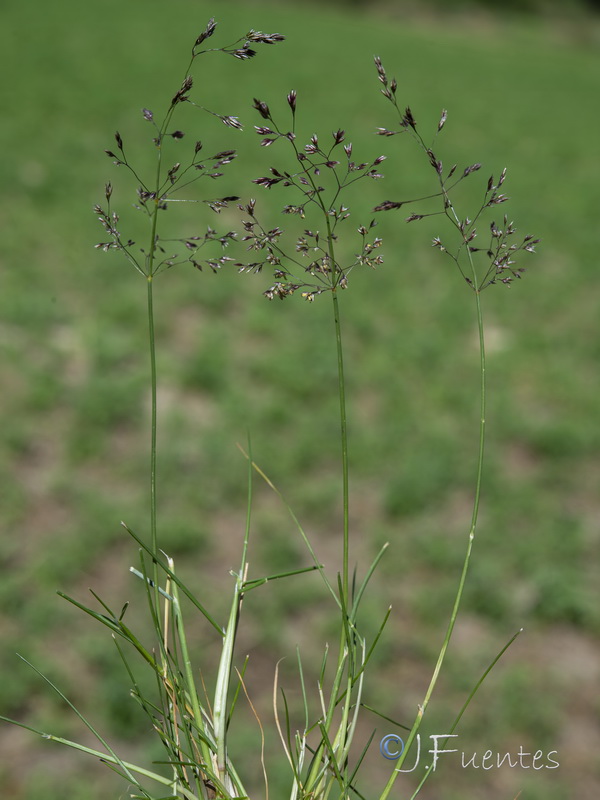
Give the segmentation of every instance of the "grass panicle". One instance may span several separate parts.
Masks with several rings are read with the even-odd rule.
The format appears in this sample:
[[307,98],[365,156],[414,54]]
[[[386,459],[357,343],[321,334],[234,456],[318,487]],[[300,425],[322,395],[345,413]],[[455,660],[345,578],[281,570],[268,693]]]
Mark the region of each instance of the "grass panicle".
[[[520,279],[525,268],[516,266],[513,257],[519,252],[535,252],[535,246],[540,241],[528,233],[519,244],[509,244],[517,229],[505,214],[502,231],[493,220],[490,225],[491,237],[485,248],[475,245],[478,234],[476,225],[487,210],[508,201],[508,197],[499,190],[505,181],[506,168],[495,182],[493,175],[488,179],[481,204],[471,217],[459,213],[453,199],[453,191],[458,184],[482,168],[478,161],[458,171],[455,163],[446,173],[442,161],[433,150],[437,138],[447,122],[448,113],[445,108],[442,112],[430,146],[421,134],[409,105],[402,111],[397,99],[398,83],[395,78],[389,79],[380,58],[375,56],[375,65],[383,96],[392,104],[397,116],[398,126],[396,130],[383,127],[377,129],[378,135],[390,137],[406,131],[411,134],[436,176],[437,190],[421,198],[398,201],[384,201],[375,208],[375,212],[395,210],[414,203],[435,202],[441,207],[425,213],[411,213],[405,220],[409,223],[433,216],[443,216],[453,229],[457,244],[447,248],[436,235],[432,245],[450,256],[464,279],[473,291],[479,344],[480,392],[479,442],[471,519],[463,564],[447,628],[428,687],[396,766],[380,798],[386,800],[410,751],[419,730],[439,677],[458,615],[472,555],[480,509],[486,430],[486,352],[481,294],[484,289],[498,282],[509,286],[516,277]],[[488,260],[483,269],[477,269],[476,259],[482,255]],[[480,680],[469,697],[467,705],[480,685]],[[453,731],[462,715],[461,711],[452,727]],[[431,773],[428,769],[418,790]]]

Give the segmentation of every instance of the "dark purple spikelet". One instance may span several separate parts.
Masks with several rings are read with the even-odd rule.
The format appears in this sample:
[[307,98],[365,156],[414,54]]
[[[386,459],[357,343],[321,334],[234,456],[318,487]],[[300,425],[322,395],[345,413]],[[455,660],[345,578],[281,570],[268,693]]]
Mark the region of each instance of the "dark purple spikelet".
[[400,208],[405,204],[402,202],[388,201],[384,201],[373,209],[374,212],[385,211]]
[[221,120],[226,126],[241,130],[243,127],[239,120],[237,116],[231,116],[225,115],[220,117]]
[[472,173],[479,170],[483,166],[479,163],[475,163],[475,164],[469,166],[464,169],[463,173],[463,177],[466,177]]
[[230,53],[235,57],[241,60],[246,60],[255,56],[256,55],[256,51],[252,49],[247,45],[243,47],[235,50]]
[[443,172],[443,165],[441,161],[437,159],[434,153],[429,148],[427,151],[428,158],[429,156],[430,163],[439,175],[441,176]]
[[250,30],[247,35],[248,41],[266,44],[274,44],[285,40],[285,36],[278,33],[268,34],[258,31]]
[[375,56],[374,59],[380,82],[381,81],[386,87],[388,83],[386,73],[379,56]]
[[386,128],[380,127],[376,129],[376,135],[390,137],[398,134],[403,132],[405,131],[397,131],[388,129]]
[[260,114],[264,119],[268,120],[272,119],[268,105],[262,101],[261,101],[254,97],[253,106]]
[[289,94],[287,96],[287,102],[291,109],[293,114],[295,114],[296,108],[296,102],[297,94],[295,90],[291,90]]
[[188,75],[184,80],[181,87],[172,99],[171,104],[173,106],[177,104],[188,100],[188,93],[191,89],[193,85],[193,80],[192,76]]
[[265,176],[252,180],[252,183],[263,186],[269,189],[274,185],[278,183],[283,179],[279,178],[270,178],[267,176]]
[[317,135],[313,134],[311,137],[310,143],[304,147],[305,152],[311,154],[315,154],[319,152],[318,139]]
[[216,28],[216,23],[213,17],[208,22],[206,29],[198,37],[195,43],[195,47],[200,45],[204,41],[211,36],[212,36]]
[[180,163],[176,163],[168,172],[168,177],[172,185],[175,183],[176,178],[176,174],[179,170],[181,165]]
[[416,122],[412,113],[411,109],[407,106],[404,113],[402,120],[402,124],[406,127],[406,126],[410,127],[414,130],[416,130]]

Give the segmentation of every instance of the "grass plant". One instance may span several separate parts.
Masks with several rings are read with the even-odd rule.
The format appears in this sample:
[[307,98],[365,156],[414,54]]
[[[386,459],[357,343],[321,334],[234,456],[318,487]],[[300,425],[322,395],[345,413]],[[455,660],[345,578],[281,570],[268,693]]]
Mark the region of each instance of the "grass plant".
[[[140,780],[153,777],[173,797],[246,797],[245,783],[227,754],[228,726],[244,692],[244,666],[234,675],[233,658],[243,596],[272,580],[303,572],[304,568],[250,579],[248,557],[254,471],[278,491],[254,458],[250,445],[245,448],[249,468],[247,518],[240,563],[235,575],[230,614],[221,625],[176,571],[174,561],[161,552],[169,548],[168,533],[159,536],[157,496],[157,377],[154,317],[154,285],[157,276],[180,264],[217,271],[232,266],[233,259],[221,254],[199,261],[200,248],[233,246],[233,232],[163,239],[161,215],[188,175],[209,178],[234,157],[231,151],[221,151],[205,161],[196,160],[202,149],[196,149],[187,168],[162,164],[165,145],[182,146],[180,131],[170,129],[172,114],[191,100],[187,74],[161,123],[155,126],[158,161],[155,182],[141,183],[137,205],[151,227],[143,259],[133,253],[134,244],[120,235],[119,219],[112,210],[112,185],[106,185],[106,206],[97,212],[111,240],[102,247],[120,250],[146,280],[151,378],[150,537],[128,530],[140,548],[141,559],[134,572],[143,582],[156,635],[154,646],[143,645],[125,623],[126,608],[117,613],[99,599],[100,612],[73,601],[113,632],[133,685],[133,693],[150,720],[166,750],[168,767],[164,774],[120,759],[85,717],[81,717],[106,751],[66,742],[105,761],[134,786],[141,797],[159,797]],[[387,614],[369,643],[358,630],[358,607],[382,551],[358,585],[351,579],[349,457],[340,297],[355,266],[377,266],[381,242],[374,235],[371,222],[358,229],[359,254],[344,262],[338,253],[354,252],[342,231],[348,209],[337,203],[346,186],[355,179],[378,179],[376,159],[351,170],[352,148],[342,147],[345,134],[338,129],[326,146],[316,137],[299,149],[293,136],[297,96],[291,92],[287,100],[292,119],[291,130],[277,128],[267,105],[258,100],[255,107],[271,132],[259,131],[291,149],[293,164],[287,173],[282,167],[255,182],[269,188],[281,183],[300,194],[286,213],[303,221],[308,210],[318,215],[317,227],[292,238],[291,252],[281,246],[284,232],[264,222],[252,200],[243,206],[246,242],[267,256],[265,263],[275,268],[275,283],[265,291],[270,299],[300,292],[310,302],[330,293],[338,377],[342,512],[339,580],[326,574],[307,536],[315,564],[310,569],[322,575],[339,617],[339,647],[330,684],[326,681],[329,671],[325,662],[318,685],[323,709],[316,724],[308,720],[309,701],[305,694],[304,667],[298,660],[307,719],[296,734],[288,710],[280,711],[279,725],[292,772],[292,797],[346,796],[357,791],[362,753],[353,765],[349,756],[364,692],[365,668],[387,620]],[[396,89],[378,61],[378,74],[399,115],[399,130],[414,135],[438,181],[429,200],[442,203],[440,212],[459,239],[455,249],[438,238],[434,246],[452,258],[474,295],[480,342],[481,384],[480,434],[473,508],[466,557],[448,627],[429,688],[411,730],[405,753],[415,736],[437,680],[456,619],[477,525],[484,448],[485,408],[485,357],[480,295],[483,288],[519,276],[509,261],[513,250],[530,249],[534,241],[527,239],[511,250],[514,230],[508,220],[490,227],[491,246],[475,250],[475,224],[484,210],[502,202],[497,192],[505,177],[489,181],[482,206],[471,221],[459,214],[450,196],[450,177],[418,131],[412,113],[400,111],[395,102]],[[179,592],[185,596],[224,642],[212,702],[208,702],[190,658]],[[139,687],[135,671],[119,640],[133,647],[156,676],[158,700],[149,698]],[[248,58],[249,42],[261,40],[249,36],[224,52],[240,59]],[[239,198],[228,195],[207,201],[213,211],[225,210]],[[114,160],[133,170],[119,135]],[[380,212],[392,211],[413,200],[380,203]],[[318,171],[333,184],[330,195],[321,190]],[[213,31],[210,24],[196,44],[191,59]],[[379,797],[386,798],[399,774],[397,769]],[[481,255],[489,260],[483,272],[478,272],[474,260]],[[259,263],[240,264],[243,271],[260,271]],[[223,124],[235,127],[236,118],[218,114]],[[345,151],[340,163],[335,163],[333,148]],[[153,113],[144,110],[145,123],[155,125]],[[461,175],[465,179],[478,170],[468,166]],[[409,216],[413,223],[429,215]],[[283,694],[277,704],[288,708]]]
[[[224,47],[206,48],[217,27],[213,18],[194,43],[183,80],[162,118],[144,107],[142,117],[153,128],[156,165],[154,179],[143,179],[129,156],[119,131],[115,134],[116,150],[105,151],[117,166],[126,168],[138,184],[136,210],[148,220],[147,243],[141,248],[121,233],[120,215],[112,209],[113,184],[105,184],[105,204],[94,209],[109,239],[96,246],[105,251],[118,250],[146,281],[151,412],[149,486],[150,529],[149,542],[122,523],[140,549],[140,567],[130,571],[144,582],[156,642],[145,646],[125,622],[127,604],[117,613],[92,591],[102,610],[95,610],[62,593],[66,599],[111,630],[137,700],[165,749],[166,774],[124,761],[54,683],[33,667],[71,708],[103,747],[103,751],[22,725],[42,736],[98,757],[134,787],[132,797],[156,798],[138,776],[169,787],[169,798],[245,798],[249,796],[227,750],[228,729],[244,682],[244,666],[234,678],[234,653],[244,594],[268,582],[306,572],[303,568],[260,578],[249,578],[248,549],[251,528],[252,474],[254,469],[280,494],[253,459],[250,446],[245,454],[249,464],[247,518],[239,570],[235,572],[232,602],[227,622],[221,626],[192,589],[180,580],[158,534],[157,475],[157,375],[154,284],[159,275],[185,263],[217,272],[234,260],[227,254],[200,260],[202,248],[216,242],[225,250],[236,237],[234,230],[220,236],[210,225],[204,234],[172,238],[164,236],[159,219],[176,202],[196,202],[178,194],[201,179],[217,180],[237,155],[233,149],[202,157],[203,143],[198,139],[184,168],[179,161],[166,169],[167,144],[184,139],[185,133],[172,125],[180,105],[191,104],[231,128],[242,129],[238,117],[214,112],[190,98],[194,83],[191,71],[198,57],[214,51],[245,61],[257,54],[252,45],[280,43],[284,36],[253,31]],[[368,583],[387,546],[380,551],[360,584],[350,580],[350,513],[348,438],[343,342],[339,296],[356,266],[375,268],[384,260],[377,252],[383,241],[374,235],[375,220],[358,228],[360,252],[344,265],[336,252],[340,231],[351,215],[344,201],[346,188],[365,179],[380,180],[379,166],[387,156],[358,162],[344,130],[338,129],[326,145],[314,133],[305,147],[298,147],[296,129],[297,93],[293,90],[286,96],[292,124],[280,128],[265,101],[255,100],[254,106],[266,124],[255,126],[265,148],[283,140],[293,150],[291,171],[274,167],[254,183],[270,189],[280,183],[295,193],[294,202],[283,207],[283,214],[300,218],[303,231],[293,242],[293,250],[285,250],[283,228],[264,226],[256,213],[256,200],[238,207],[248,216],[243,223],[248,250],[261,255],[261,261],[237,262],[238,271],[260,273],[265,265],[273,269],[276,282],[263,293],[269,300],[285,298],[299,291],[310,303],[326,292],[331,298],[337,369],[341,454],[341,568],[335,583],[327,576],[312,545],[293,512],[288,508],[316,564],[308,570],[318,569],[340,614],[338,654],[329,686],[326,648],[318,685],[321,713],[309,722],[309,705],[300,654],[298,664],[303,696],[304,725],[295,731],[286,696],[283,692],[284,721],[280,720],[277,678],[274,701],[277,726],[292,774],[291,798],[364,797],[356,781],[373,733],[354,765],[349,757],[362,707],[365,670],[390,614],[389,609],[370,644],[358,631],[358,609]],[[460,217],[450,196],[456,185],[480,168],[480,164],[469,165],[455,178],[456,165],[444,176],[443,165],[422,137],[409,107],[402,113],[396,101],[397,81],[389,81],[380,59],[375,60],[384,95],[398,111],[400,130],[378,129],[387,138],[409,129],[437,174],[439,190],[418,200],[441,200],[443,213],[460,235],[455,252],[434,238],[434,246],[450,255],[474,294],[479,336],[481,383],[480,435],[472,516],[465,558],[446,634],[429,685],[393,774],[378,797],[386,800],[413,745],[439,676],[458,613],[469,566],[479,510],[485,435],[485,351],[480,292],[497,281],[508,284],[524,271],[511,258],[520,250],[533,251],[537,240],[528,234],[519,245],[509,244],[515,228],[505,215],[502,230],[492,221],[488,247],[475,247],[476,223],[484,211],[507,200],[499,191],[507,174],[504,169],[497,183],[490,176],[482,205],[472,219]],[[223,640],[211,704],[190,657],[180,597],[180,590]],[[158,697],[154,700],[143,692],[122,641],[134,649],[157,678]],[[217,214],[239,199],[238,195],[202,201]],[[483,251],[490,262],[482,277],[477,271],[473,257]],[[416,201],[383,201],[374,211],[388,211]],[[443,129],[448,113],[443,111],[436,135]],[[414,793],[414,797],[431,773],[428,768]],[[318,227],[304,227],[315,212]],[[407,221],[421,220],[425,215],[412,213]],[[266,797],[269,793],[267,772],[263,763]]]

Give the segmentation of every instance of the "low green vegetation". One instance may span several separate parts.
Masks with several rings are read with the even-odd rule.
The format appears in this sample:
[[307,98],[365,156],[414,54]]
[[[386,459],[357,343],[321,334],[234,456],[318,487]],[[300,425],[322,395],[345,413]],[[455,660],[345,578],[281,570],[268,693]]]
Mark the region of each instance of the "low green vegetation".
[[[170,95],[192,32],[214,14],[225,31],[280,30],[288,41],[247,64],[220,62],[202,84],[207,106],[242,118],[246,131],[206,126],[207,148],[238,148],[245,165],[218,184],[218,192],[256,197],[272,218],[285,201],[280,192],[250,184],[280,158],[275,148],[260,148],[253,96],[283,114],[289,89],[297,89],[302,141],[316,131],[327,137],[340,126],[366,160],[385,152],[384,180],[361,186],[350,203],[357,226],[377,217],[385,261],[376,271],[355,272],[344,300],[351,474],[351,552],[362,573],[385,541],[391,544],[363,610],[363,627],[373,635],[390,602],[394,610],[376,659],[380,676],[368,689],[371,704],[395,719],[412,719],[438,654],[461,567],[470,517],[477,444],[477,330],[471,300],[450,263],[429,245],[438,231],[436,217],[406,224],[404,209],[372,214],[376,204],[429,191],[429,178],[409,137],[374,137],[373,128],[394,126],[371,60],[376,52],[399,81],[398,98],[431,130],[445,107],[449,112],[439,155],[460,165],[481,161],[485,176],[507,168],[508,213],[544,242],[518,285],[493,287],[483,295],[488,345],[488,437],[480,528],[462,612],[424,735],[445,730],[487,663],[521,626],[526,629],[479,692],[460,728],[464,748],[559,750],[560,770],[535,772],[441,768],[421,796],[468,797],[591,798],[600,782],[592,739],[580,734],[594,724],[600,619],[598,588],[598,378],[596,182],[591,139],[600,122],[594,23],[562,33],[514,20],[466,26],[390,22],[381,14],[230,2],[216,11],[206,3],[108,0],[98,7],[67,0],[55,9],[8,0],[2,13],[0,45],[11,70],[0,91],[5,114],[0,132],[2,154],[0,340],[3,423],[1,430],[0,712],[71,738],[80,738],[79,722],[15,656],[18,651],[49,675],[110,739],[135,754],[148,726],[126,694],[121,664],[107,634],[54,594],[59,589],[87,603],[90,586],[115,608],[144,598],[127,568],[139,558],[119,523],[147,532],[148,396],[144,285],[120,258],[92,249],[103,236],[91,211],[109,178],[119,198],[128,197],[129,177],[102,158],[117,126],[126,143],[149,137],[140,111]],[[254,458],[279,487],[335,570],[340,515],[334,355],[328,299],[269,301],[262,297],[271,276],[238,275],[233,267],[201,274],[186,266],[156,281],[159,388],[159,525],[180,573],[224,614],[227,600],[219,592],[238,563],[244,528],[247,465],[235,445],[251,435]],[[284,655],[283,678],[293,683],[296,643],[318,666],[323,640],[336,635],[323,608],[324,593],[316,578],[301,576],[267,587],[269,613],[249,594],[239,658],[249,652],[248,688],[267,729],[275,662]],[[6,797],[91,800],[121,795],[124,786],[106,768],[6,727],[0,730],[0,788]],[[257,484],[251,562],[258,574],[282,571],[309,562],[301,541],[268,487]],[[216,215],[195,207],[180,214],[181,225],[228,229],[240,224],[233,208]],[[248,730],[234,746],[260,787],[255,722],[248,711]],[[390,770],[374,747],[365,768],[378,782]],[[191,622],[193,651],[208,651],[208,632]],[[272,738],[268,757],[278,758],[279,741]],[[377,742],[389,727],[376,718]]]

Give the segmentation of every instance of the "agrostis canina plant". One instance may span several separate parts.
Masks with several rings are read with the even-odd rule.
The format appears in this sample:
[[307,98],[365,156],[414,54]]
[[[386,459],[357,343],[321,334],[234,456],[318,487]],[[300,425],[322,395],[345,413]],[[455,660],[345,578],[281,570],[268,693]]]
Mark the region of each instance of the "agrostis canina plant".
[[[488,179],[479,208],[468,217],[455,205],[453,188],[480,169],[480,163],[446,170],[433,148],[448,116],[444,110],[430,145],[426,142],[410,109],[398,106],[396,79],[389,81],[380,58],[375,59],[378,77],[397,118],[397,128],[379,127],[376,133],[386,138],[409,132],[432,172],[433,189],[426,197],[383,201],[373,209],[362,209],[358,229],[350,219],[348,188],[361,181],[379,181],[386,154],[362,161],[345,130],[316,134],[301,142],[296,121],[304,106],[293,89],[287,96],[287,122],[280,122],[264,100],[253,100],[261,122],[254,127],[263,147],[276,154],[277,164],[253,181],[255,188],[287,193],[276,222],[256,198],[242,199],[248,187],[240,187],[239,194],[201,198],[201,206],[215,213],[240,211],[240,229],[220,233],[210,225],[187,236],[165,233],[165,212],[174,210],[176,202],[200,202],[189,194],[191,185],[216,181],[238,156],[234,149],[221,149],[207,156],[199,137],[189,146],[187,133],[175,126],[175,118],[182,105],[192,106],[228,128],[242,130],[239,117],[206,108],[196,94],[192,72],[198,58],[212,52],[244,61],[254,57],[256,45],[280,43],[285,37],[252,30],[228,46],[208,48],[217,27],[212,19],[194,42],[184,78],[161,116],[144,107],[141,118],[151,128],[155,159],[154,173],[142,174],[119,132],[108,155],[136,184],[135,211],[146,220],[146,235],[141,245],[123,232],[120,213],[114,209],[113,184],[106,183],[104,202],[94,208],[107,237],[97,247],[124,256],[146,283],[151,410],[148,485],[150,531],[144,536],[122,523],[139,548],[139,563],[130,571],[142,581],[155,639],[146,645],[127,624],[127,605],[117,613],[93,592],[98,607],[61,595],[111,631],[131,684],[131,693],[164,748],[164,760],[152,768],[125,761],[55,685],[45,679],[98,739],[97,749],[14,722],[45,737],[99,758],[128,782],[131,797],[159,800],[240,799],[250,797],[248,783],[235,764],[227,744],[237,702],[247,693],[244,678],[247,660],[236,666],[236,647],[244,595],[273,580],[316,570],[324,583],[338,622],[338,648],[330,663],[326,647],[321,665],[305,666],[298,652],[298,672],[302,713],[297,721],[275,671],[275,723],[289,768],[290,800],[362,797],[387,799],[415,739],[438,679],[459,610],[475,538],[483,472],[486,390],[482,291],[495,283],[509,284],[524,272],[513,260],[521,251],[533,251],[537,240],[529,235],[514,245],[516,228],[508,219],[488,222],[485,237],[481,232],[485,214],[508,199],[501,191],[507,171]],[[371,641],[362,634],[357,615],[371,578],[388,545],[382,548],[361,578],[351,572],[349,449],[342,313],[343,290],[349,288],[355,268],[378,268],[382,263],[382,240],[375,232],[378,212],[397,210],[416,203],[437,204],[434,210],[413,211],[406,221],[413,222],[435,214],[451,229],[433,240],[434,247],[452,259],[473,294],[480,346],[481,397],[478,456],[472,511],[463,566],[445,634],[427,690],[408,731],[405,747],[383,788],[361,789],[361,766],[373,738],[358,742],[358,720],[367,710],[365,678],[370,661],[391,613],[388,608]],[[229,616],[219,621],[193,587],[181,581],[169,551],[168,534],[160,534],[157,519],[157,376],[154,285],[157,278],[179,266],[216,271],[229,268],[253,274],[272,269],[273,280],[262,293],[270,300],[300,296],[309,301],[330,302],[339,409],[341,507],[339,572],[332,577],[322,566],[316,548],[278,488],[254,460],[250,444],[243,450],[248,466],[248,503],[239,564],[231,573],[233,581]],[[269,576],[250,576],[248,562],[254,475],[265,481],[283,502],[314,563]],[[183,615],[183,597],[205,619],[221,646],[218,669],[211,682],[191,656]],[[137,677],[140,664],[150,669],[156,680],[155,696],[143,690]],[[514,636],[477,681],[455,720],[451,733],[486,675],[513,640]],[[426,767],[411,795],[415,797],[432,772]],[[315,717],[309,675],[317,673]],[[265,794],[268,798],[269,774],[263,758]]]

